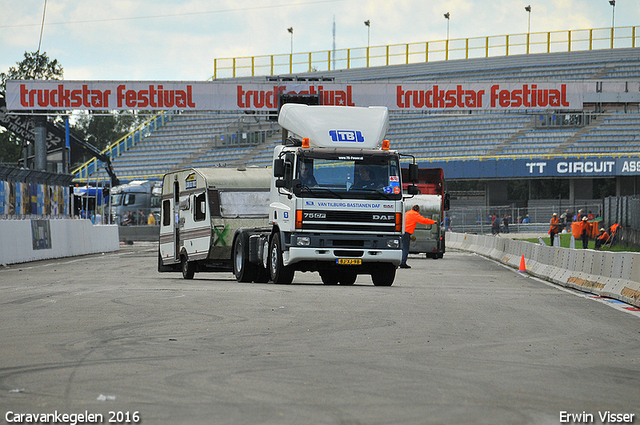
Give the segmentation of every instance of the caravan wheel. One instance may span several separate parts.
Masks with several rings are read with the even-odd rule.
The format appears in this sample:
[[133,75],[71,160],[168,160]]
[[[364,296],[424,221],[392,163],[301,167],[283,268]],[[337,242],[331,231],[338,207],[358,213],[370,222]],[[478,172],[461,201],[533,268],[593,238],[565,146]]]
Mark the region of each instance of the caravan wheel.
[[189,262],[186,255],[182,255],[181,258],[181,267],[183,278],[189,280],[194,278],[196,266],[194,262]]

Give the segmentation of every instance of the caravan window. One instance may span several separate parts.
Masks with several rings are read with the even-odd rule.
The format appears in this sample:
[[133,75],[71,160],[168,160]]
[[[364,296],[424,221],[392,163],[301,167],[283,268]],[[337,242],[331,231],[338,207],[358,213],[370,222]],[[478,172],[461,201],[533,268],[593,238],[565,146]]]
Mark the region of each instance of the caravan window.
[[259,217],[264,217],[268,216],[269,210],[269,191],[219,191],[220,209],[222,217],[232,218],[235,217],[244,217],[248,218]]
[[169,226],[171,223],[171,215],[170,200],[164,200],[162,206],[163,220],[162,222],[163,226]]
[[194,221],[203,221],[206,217],[206,200],[205,193],[203,193],[194,196]]

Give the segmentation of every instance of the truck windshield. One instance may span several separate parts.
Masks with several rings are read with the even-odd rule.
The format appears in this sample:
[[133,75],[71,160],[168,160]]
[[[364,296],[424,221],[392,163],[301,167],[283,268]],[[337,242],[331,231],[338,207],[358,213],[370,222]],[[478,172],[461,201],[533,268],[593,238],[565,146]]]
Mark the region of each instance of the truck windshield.
[[115,206],[123,204],[122,203],[123,197],[123,193],[117,193],[112,196],[112,199],[111,204]]
[[388,154],[366,155],[359,153],[351,155],[344,155],[340,154],[315,156],[308,153],[299,157],[296,174],[301,183],[304,196],[311,197],[330,197],[368,199],[401,199],[402,196],[400,170],[397,156]]

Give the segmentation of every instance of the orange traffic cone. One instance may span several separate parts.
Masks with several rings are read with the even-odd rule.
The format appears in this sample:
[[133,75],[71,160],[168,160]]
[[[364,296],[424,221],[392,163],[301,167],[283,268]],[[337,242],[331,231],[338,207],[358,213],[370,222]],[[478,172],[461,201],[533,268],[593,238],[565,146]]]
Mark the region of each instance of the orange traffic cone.
[[526,273],[525,258],[523,254],[521,257],[521,259],[519,269],[518,271],[524,273]]

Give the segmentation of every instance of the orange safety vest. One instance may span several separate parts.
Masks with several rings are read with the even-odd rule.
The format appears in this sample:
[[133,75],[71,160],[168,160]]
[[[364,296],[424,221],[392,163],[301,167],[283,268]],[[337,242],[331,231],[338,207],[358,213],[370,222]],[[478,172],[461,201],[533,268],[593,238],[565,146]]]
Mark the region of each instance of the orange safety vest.
[[405,213],[405,232],[410,234],[414,233],[417,223],[419,223],[427,225],[431,225],[437,223],[433,220],[422,216],[416,211],[412,209]]
[[556,234],[559,232],[559,226],[560,220],[557,218],[552,218],[550,221],[550,227],[549,234],[553,233]]

